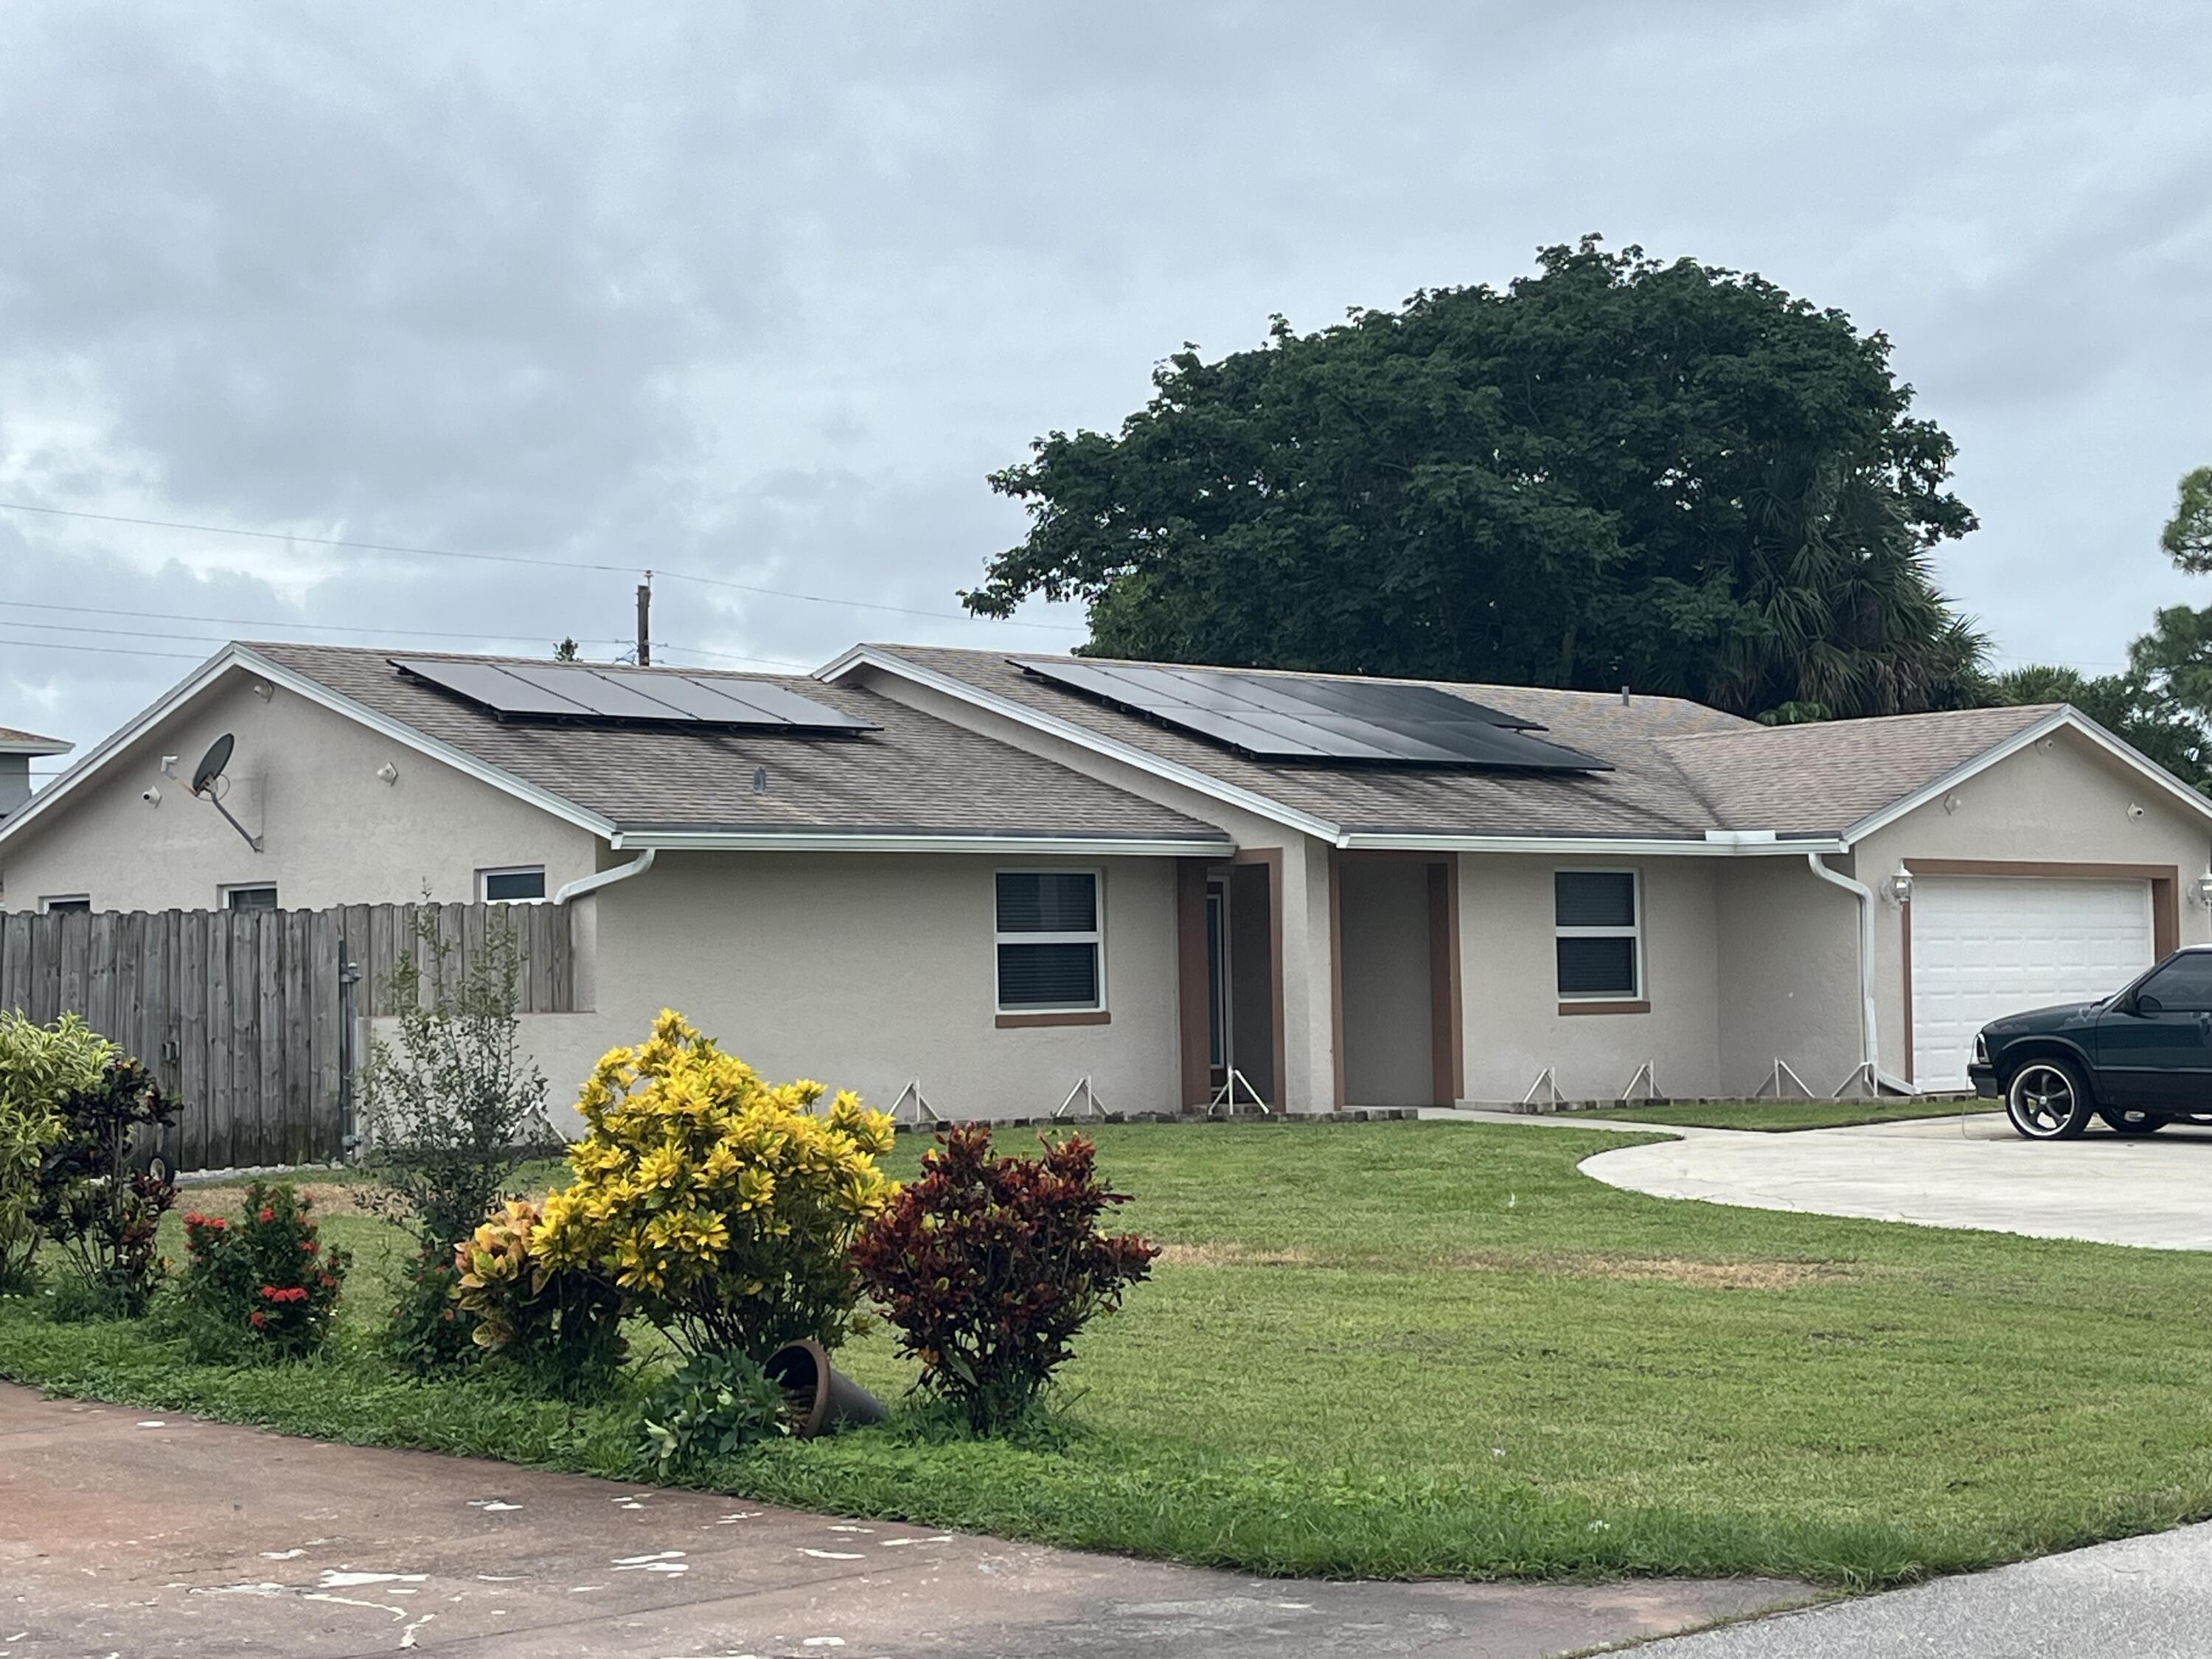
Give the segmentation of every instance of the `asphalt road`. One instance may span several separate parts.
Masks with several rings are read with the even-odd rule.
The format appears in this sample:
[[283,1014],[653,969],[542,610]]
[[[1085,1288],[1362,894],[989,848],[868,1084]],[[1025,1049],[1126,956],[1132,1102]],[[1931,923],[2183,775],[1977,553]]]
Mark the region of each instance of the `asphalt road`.
[[2099,1547],[1891,1593],[1651,1644],[1634,1650],[1636,1659],[1905,1659],[1908,1655],[1960,1659],[2204,1659],[2212,1653],[2212,1523]]
[[1594,1586],[1334,1583],[1269,1580],[772,1509],[714,1495],[637,1489],[489,1462],[300,1441],[152,1412],[57,1401],[0,1385],[0,1658],[368,1655],[414,1650],[488,1659],[665,1659],[710,1655],[781,1659],[940,1655],[1006,1659],[1418,1656],[1419,1659],[1534,1659],[1664,1634],[1808,1598],[1804,1587],[1772,1581],[1668,1581]]

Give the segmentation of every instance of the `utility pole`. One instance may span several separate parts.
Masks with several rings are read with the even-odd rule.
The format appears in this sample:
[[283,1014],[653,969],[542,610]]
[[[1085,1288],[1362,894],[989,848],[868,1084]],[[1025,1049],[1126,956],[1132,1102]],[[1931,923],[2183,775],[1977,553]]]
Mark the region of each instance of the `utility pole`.
[[651,661],[650,613],[652,594],[651,583],[651,571],[644,572],[645,580],[636,589],[636,658],[639,666],[650,666]]

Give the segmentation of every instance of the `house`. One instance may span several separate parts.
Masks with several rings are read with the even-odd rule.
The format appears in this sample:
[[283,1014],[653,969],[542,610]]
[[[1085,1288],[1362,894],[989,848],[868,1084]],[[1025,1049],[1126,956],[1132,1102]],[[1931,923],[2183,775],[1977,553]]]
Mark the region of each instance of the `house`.
[[43,737],[26,731],[0,726],[0,818],[5,818],[31,799],[29,762],[34,758],[57,756],[69,752],[72,745],[61,740]]
[[939,647],[860,646],[810,677],[624,669],[289,644],[229,646],[0,827],[0,908],[318,907],[421,897],[550,902],[569,911],[582,1014],[531,1016],[527,1039],[562,1090],[665,1006],[678,1006],[771,1075],[811,1074],[887,1104],[914,1080],[945,1113],[1008,1116],[1049,1110],[1084,1079],[1110,1109],[1170,1110],[1230,1092],[1290,1111],[1468,1102],[1957,1089],[1976,1025],[2002,1010],[2104,993],[2176,943],[2212,939],[2212,805],[2067,706],[2010,708],[1768,728],[1676,698],[1129,665]]

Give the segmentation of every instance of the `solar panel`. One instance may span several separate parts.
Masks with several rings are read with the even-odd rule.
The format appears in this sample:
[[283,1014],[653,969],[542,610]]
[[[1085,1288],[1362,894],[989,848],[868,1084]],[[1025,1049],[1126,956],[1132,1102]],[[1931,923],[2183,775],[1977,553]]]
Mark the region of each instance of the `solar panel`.
[[878,729],[868,722],[775,685],[750,680],[563,663],[493,663],[434,659],[391,659],[399,672],[472,702],[501,719],[605,725],[650,725],[850,735]]
[[1432,686],[1156,665],[1022,661],[1025,672],[1260,758],[1501,769],[1583,772],[1611,769],[1606,762],[1530,734],[1546,728]]

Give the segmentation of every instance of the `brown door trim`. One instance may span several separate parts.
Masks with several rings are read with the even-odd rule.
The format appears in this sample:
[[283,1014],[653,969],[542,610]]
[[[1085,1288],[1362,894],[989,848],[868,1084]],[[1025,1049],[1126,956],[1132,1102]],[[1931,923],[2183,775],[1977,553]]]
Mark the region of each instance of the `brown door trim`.
[[1284,960],[1285,957],[1283,872],[1285,854],[1279,847],[1240,850],[1232,856],[1231,864],[1260,864],[1267,866],[1270,902],[1270,978],[1273,1019],[1274,1100],[1267,1103],[1279,1112],[1285,1109],[1287,1095]]
[[1427,866],[1431,1005],[1431,1016],[1433,1104],[1453,1107],[1465,1093],[1459,901],[1459,855],[1453,854]]
[[1342,856],[1340,849],[1331,847],[1328,854],[1330,989],[1334,1109],[1342,1110],[1346,1105],[1346,1028],[1345,1024],[1341,896]]

